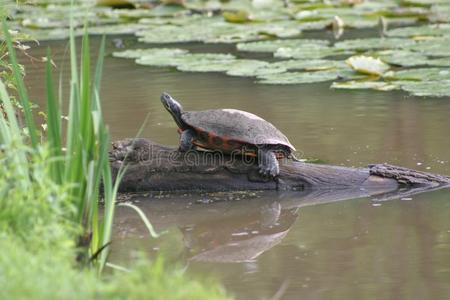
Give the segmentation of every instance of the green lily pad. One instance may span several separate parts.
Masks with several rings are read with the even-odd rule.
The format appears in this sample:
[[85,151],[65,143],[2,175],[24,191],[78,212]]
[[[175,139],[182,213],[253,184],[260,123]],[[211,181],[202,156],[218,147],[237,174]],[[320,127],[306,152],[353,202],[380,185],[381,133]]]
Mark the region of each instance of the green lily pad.
[[428,57],[424,54],[417,52],[410,51],[406,50],[385,50],[377,53],[380,59],[392,65],[408,67],[423,66],[432,66],[441,67],[450,66],[450,59],[446,58],[441,58],[433,59]]
[[384,78],[388,80],[416,81],[443,81],[450,80],[450,69],[440,68],[418,68],[414,69],[410,69],[397,71],[390,71],[384,74]]
[[227,70],[226,74],[232,76],[242,76],[247,77],[262,76],[272,74],[276,74],[285,72],[287,70],[284,68],[278,67],[271,64],[267,62],[258,60],[242,59],[236,61],[229,66],[231,67]]
[[414,44],[404,47],[404,49],[419,52],[429,56],[450,56],[450,37],[448,38],[438,38],[420,41],[419,41]]
[[201,61],[191,60],[181,61],[177,62],[177,67],[176,65],[177,70],[185,72],[226,72],[230,67],[230,61],[226,60],[227,61],[217,60],[218,61],[212,60],[205,60]]
[[122,51],[117,51],[112,54],[114,57],[135,59],[147,56],[168,56],[166,57],[189,54],[188,53],[188,51],[183,49],[171,48],[151,48],[147,49],[130,49]]
[[377,54],[383,61],[393,65],[409,67],[417,66],[426,65],[429,59],[426,55],[420,53],[404,50],[384,50],[386,51],[381,51],[377,53]]
[[314,59],[310,60],[288,60],[275,62],[271,64],[271,65],[289,70],[299,70],[316,71],[333,69],[345,67],[345,63],[341,61],[326,60],[318,59]]
[[406,4],[415,5],[426,5],[441,4],[448,4],[448,1],[446,0],[404,0],[402,1]]
[[191,70],[199,69],[199,65],[218,64],[228,64],[236,58],[230,54],[201,53],[191,53],[180,55],[168,55],[165,53],[160,55],[147,55],[136,59],[136,63],[141,65],[145,65],[165,67],[169,66],[174,67],[179,67],[185,70],[189,70],[189,66],[192,66]]
[[294,84],[313,83],[329,81],[337,79],[339,75],[339,73],[335,71],[319,71],[315,72],[289,72],[277,74],[273,74],[261,76],[258,76],[258,80],[257,83],[268,84]]
[[402,90],[406,91],[416,96],[425,97],[425,96],[434,97],[450,97],[450,80],[446,80],[444,81],[436,81],[420,82],[416,82],[406,81],[398,82]]
[[172,25],[166,25],[164,26],[160,26],[157,28],[152,28],[143,30],[136,33],[139,42],[148,43],[154,43],[158,44],[169,43],[194,42],[198,42],[202,41],[205,35],[211,34],[211,30],[206,28],[202,29],[197,29],[197,31],[191,31],[188,27],[186,30],[182,30],[180,26]]
[[183,6],[177,5],[166,5],[162,4],[157,6],[153,8],[149,11],[149,15],[155,17],[169,17],[182,14],[183,13],[188,13],[189,11],[185,8]]
[[144,26],[140,24],[109,24],[111,25],[93,26],[89,27],[88,30],[89,34],[98,35],[108,35],[127,34],[131,34],[135,32],[144,28],[146,26]]
[[347,59],[346,62],[351,68],[360,73],[370,75],[375,75],[379,76],[389,70],[389,65],[386,64],[379,59],[374,58],[369,56],[365,56],[359,55],[361,56],[353,56]]
[[450,21],[450,4],[449,6],[447,2],[446,4],[448,5],[442,4],[443,5],[436,4],[431,7],[430,11],[431,11],[429,16],[428,17],[429,21],[435,23],[449,23]]
[[334,47],[330,47],[319,45],[305,45],[307,46],[294,48],[286,47],[282,47],[277,49],[274,54],[274,57],[283,58],[306,59],[316,59],[323,58],[331,56],[345,55],[352,54],[353,52],[335,48]]
[[450,35],[450,24],[437,24],[433,25],[414,26],[398,28],[390,30],[387,33],[388,36],[399,37],[405,37],[428,36],[437,36]]
[[340,42],[336,43],[335,46],[337,49],[350,50],[363,51],[373,49],[394,49],[403,48],[414,45],[415,41],[409,39],[395,38],[369,38],[365,39],[359,39],[347,40]]
[[274,40],[253,42],[243,43],[238,43],[236,46],[239,51],[256,52],[274,52],[278,49],[287,47],[292,48],[309,46],[311,47],[320,46],[328,46],[330,41],[324,40],[319,40],[297,39],[287,39],[285,40]]
[[400,88],[396,85],[391,83],[379,81],[348,81],[346,82],[333,82],[331,86],[331,88],[336,89],[370,89],[382,91],[389,91],[394,90]]

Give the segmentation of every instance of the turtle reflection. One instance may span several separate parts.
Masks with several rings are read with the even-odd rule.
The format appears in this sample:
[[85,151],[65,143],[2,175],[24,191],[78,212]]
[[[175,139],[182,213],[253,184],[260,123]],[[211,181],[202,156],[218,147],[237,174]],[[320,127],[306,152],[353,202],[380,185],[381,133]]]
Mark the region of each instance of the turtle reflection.
[[[294,223],[298,216],[298,209],[283,209],[278,201],[263,206],[260,210],[250,215],[240,215],[224,216],[224,219],[211,220],[207,222],[198,223],[192,226],[179,227],[183,234],[185,245],[189,252],[189,257],[191,261],[213,262],[244,262],[253,260],[282,241],[287,234]],[[228,225],[224,226],[224,222]]]

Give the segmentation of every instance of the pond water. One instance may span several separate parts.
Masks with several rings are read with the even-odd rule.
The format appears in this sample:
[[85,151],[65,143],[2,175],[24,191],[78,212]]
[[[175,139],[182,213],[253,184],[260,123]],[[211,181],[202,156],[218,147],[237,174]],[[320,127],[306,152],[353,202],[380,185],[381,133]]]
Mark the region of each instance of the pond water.
[[[365,198],[312,205],[305,193],[237,193],[162,195],[132,195],[132,199],[144,210],[158,231],[168,231],[159,240],[150,239],[138,216],[128,208],[119,208],[111,258],[113,262],[124,265],[135,256],[136,250],[144,250],[151,255],[164,251],[169,262],[181,265],[190,274],[203,277],[211,277],[220,282],[238,299],[450,299],[450,191],[441,190],[398,200],[378,202]],[[158,99],[163,90],[181,101],[186,109],[235,108],[252,112],[272,122],[287,135],[303,157],[320,159],[331,164],[350,166],[364,166],[370,163],[386,162],[427,171],[450,175],[450,98],[415,98],[400,92],[350,91],[329,89],[329,83],[285,86],[254,84],[251,78],[230,77],[222,74],[206,73],[183,73],[167,68],[152,68],[136,65],[130,60],[109,57],[105,59],[102,93],[104,114],[114,140],[135,136],[148,113],[150,118],[141,135],[163,144],[177,145],[178,139],[175,124]],[[39,104],[44,103],[43,64],[24,60],[27,72],[26,81],[34,101]],[[59,71],[65,69],[63,78],[67,78],[66,42],[51,42],[34,48],[31,53],[35,57],[43,56],[47,45],[51,47]],[[194,51],[217,52],[232,50],[232,46],[188,44],[180,46]],[[132,47],[139,47],[132,38],[124,37],[125,43]],[[98,45],[98,39],[92,39],[93,48]],[[108,42],[109,52],[113,51],[112,43]]]

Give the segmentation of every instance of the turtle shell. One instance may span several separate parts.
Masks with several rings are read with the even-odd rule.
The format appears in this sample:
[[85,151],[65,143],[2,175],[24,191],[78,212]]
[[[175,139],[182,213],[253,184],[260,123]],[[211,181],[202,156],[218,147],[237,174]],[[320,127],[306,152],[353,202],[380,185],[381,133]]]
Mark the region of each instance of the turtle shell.
[[197,132],[199,142],[202,147],[209,149],[217,149],[227,151],[231,151],[245,145],[262,146],[284,146],[288,148],[292,151],[296,151],[294,147],[289,141],[287,137],[273,125],[260,117],[248,112],[232,109],[220,109],[214,110],[184,112],[181,117],[183,121]]

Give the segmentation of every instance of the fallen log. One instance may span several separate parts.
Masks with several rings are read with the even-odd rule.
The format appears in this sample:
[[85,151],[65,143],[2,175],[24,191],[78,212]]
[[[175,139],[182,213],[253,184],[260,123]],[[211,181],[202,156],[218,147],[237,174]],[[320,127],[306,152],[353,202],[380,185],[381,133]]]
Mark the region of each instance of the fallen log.
[[280,160],[280,175],[274,179],[262,177],[259,173],[255,158],[248,158],[228,156],[217,152],[198,151],[180,152],[175,148],[157,144],[147,139],[138,138],[115,141],[109,157],[114,175],[126,165],[126,171],[118,191],[125,192],[152,191],[195,191],[260,190],[360,190],[362,194],[373,195],[396,191],[403,186],[413,188],[415,193],[450,185],[450,177],[417,171],[410,169],[384,164],[370,165],[366,168],[354,168],[298,162],[290,160]]

